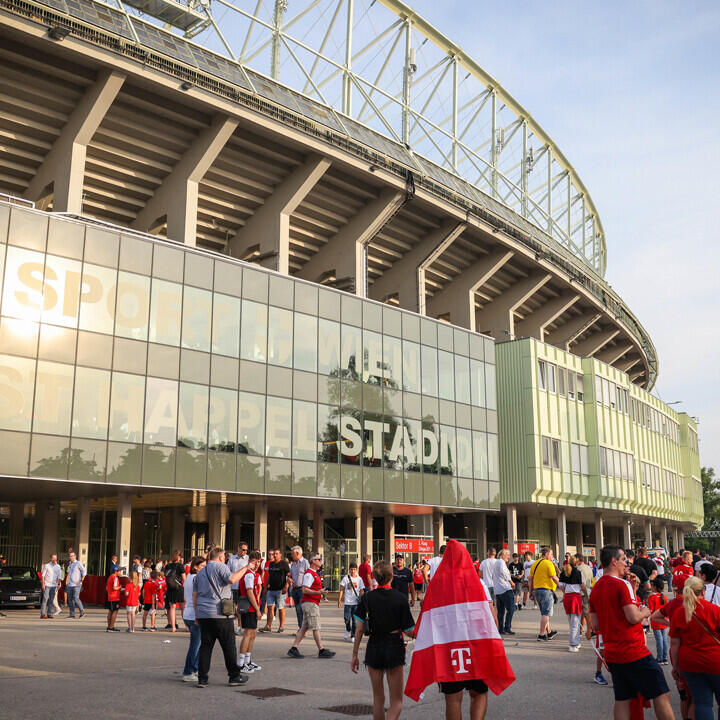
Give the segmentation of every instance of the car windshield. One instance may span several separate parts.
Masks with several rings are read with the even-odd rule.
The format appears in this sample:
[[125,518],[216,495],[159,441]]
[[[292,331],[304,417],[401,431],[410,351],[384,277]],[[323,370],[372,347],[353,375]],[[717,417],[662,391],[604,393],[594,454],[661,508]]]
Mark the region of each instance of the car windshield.
[[8,567],[0,567],[0,581],[13,580],[30,580],[37,576],[34,570],[28,567],[6,566]]

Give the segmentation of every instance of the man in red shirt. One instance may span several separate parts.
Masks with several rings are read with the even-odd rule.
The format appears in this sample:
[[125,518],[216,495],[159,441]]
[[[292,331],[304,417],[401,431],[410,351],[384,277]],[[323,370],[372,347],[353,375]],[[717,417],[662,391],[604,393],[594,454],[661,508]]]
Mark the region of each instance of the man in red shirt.
[[694,569],[692,563],[693,557],[691,551],[683,551],[680,562],[676,564],[672,571],[672,583],[676,594],[681,595],[686,579],[694,575]]
[[119,575],[122,568],[115,567],[114,571],[108,578],[106,585],[108,614],[107,619],[107,627],[106,632],[120,632],[114,627],[120,603],[120,596],[121,586],[119,580]]
[[615,699],[614,720],[630,720],[630,702],[639,695],[652,702],[657,720],[675,720],[669,697],[669,689],[662,670],[646,646],[641,622],[651,614],[647,607],[639,607],[632,586],[628,580],[634,578],[628,571],[628,562],[623,550],[614,544],[602,548],[600,558],[604,573],[593,588],[589,601],[592,624],[602,636],[604,645],[604,657],[612,674]]
[[372,590],[372,574],[371,555],[365,555],[361,564],[358,570],[358,573],[363,581],[366,591]]

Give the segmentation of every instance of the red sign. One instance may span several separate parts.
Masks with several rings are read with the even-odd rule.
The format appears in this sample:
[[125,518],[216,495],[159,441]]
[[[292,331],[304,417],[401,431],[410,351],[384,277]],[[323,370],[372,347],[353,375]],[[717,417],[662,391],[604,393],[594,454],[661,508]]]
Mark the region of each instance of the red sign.
[[535,543],[525,542],[518,542],[518,554],[523,554],[526,552],[530,552],[533,556],[537,552]]
[[434,551],[434,541],[430,539],[415,539],[395,538],[395,552],[400,553],[428,553],[432,554]]

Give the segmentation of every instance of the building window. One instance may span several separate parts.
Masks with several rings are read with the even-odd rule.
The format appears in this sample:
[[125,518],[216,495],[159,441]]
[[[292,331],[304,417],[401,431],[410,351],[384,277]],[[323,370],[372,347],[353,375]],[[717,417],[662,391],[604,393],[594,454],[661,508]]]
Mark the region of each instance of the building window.
[[552,364],[548,363],[547,367],[548,369],[548,388],[549,392],[554,393],[556,392],[556,366]]
[[584,401],[584,376],[581,374],[576,374],[576,392],[578,401]]
[[553,469],[561,470],[561,458],[560,441],[553,439],[552,442],[552,463]]
[[565,389],[566,381],[566,372],[564,368],[558,368],[558,394],[564,397],[566,393],[566,387]]
[[538,381],[539,389],[543,390],[547,390],[547,363],[543,360],[538,360]]
[[569,399],[575,399],[576,376],[574,372],[568,370],[567,377],[567,395]]
[[607,476],[607,452],[604,447],[600,447],[599,451],[600,463],[600,474],[603,476]]
[[550,446],[551,442],[549,437],[542,437],[542,463],[543,467],[551,467],[550,452]]
[[596,399],[598,404],[603,405],[603,385],[602,380],[599,376],[595,376],[595,381]]

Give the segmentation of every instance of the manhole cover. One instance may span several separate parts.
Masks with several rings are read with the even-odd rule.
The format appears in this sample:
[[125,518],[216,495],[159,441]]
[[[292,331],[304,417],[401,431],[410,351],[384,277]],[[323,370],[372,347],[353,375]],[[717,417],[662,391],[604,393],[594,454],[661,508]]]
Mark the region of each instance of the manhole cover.
[[246,694],[260,698],[267,698],[289,696],[304,694],[301,692],[283,688],[273,687],[272,688],[256,689],[240,691]]
[[357,717],[361,716],[372,715],[373,709],[372,705],[364,704],[347,704],[337,706],[320,708],[320,710]]

